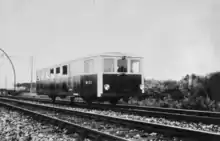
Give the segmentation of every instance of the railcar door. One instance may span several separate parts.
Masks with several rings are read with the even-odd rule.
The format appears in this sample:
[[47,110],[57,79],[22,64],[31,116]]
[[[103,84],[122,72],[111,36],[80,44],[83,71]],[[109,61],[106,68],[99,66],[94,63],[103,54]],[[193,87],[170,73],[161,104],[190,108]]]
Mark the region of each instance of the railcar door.
[[85,74],[81,76],[81,80],[80,78],[81,84],[81,94],[84,99],[88,101],[89,100],[93,100],[91,99],[96,98],[97,90],[97,75],[98,74],[94,73],[94,61],[95,63],[94,59],[88,59],[90,60],[85,60],[84,63],[84,70]]
[[97,74],[93,74],[91,75],[85,75],[82,77],[81,78],[81,93],[83,98],[89,100],[91,100],[95,98],[97,93]]

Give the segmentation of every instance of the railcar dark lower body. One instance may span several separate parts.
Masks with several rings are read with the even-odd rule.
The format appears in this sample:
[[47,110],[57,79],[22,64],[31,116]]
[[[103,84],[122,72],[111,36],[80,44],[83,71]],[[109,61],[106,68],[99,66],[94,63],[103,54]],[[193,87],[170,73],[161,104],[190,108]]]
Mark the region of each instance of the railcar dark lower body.
[[68,96],[73,97],[80,97],[87,102],[90,103],[94,101],[109,101],[112,103],[116,103],[119,99],[123,98],[124,99],[128,99],[129,97],[137,95],[142,94],[142,92],[140,88],[142,78],[141,75],[135,75],[131,74],[127,75],[109,74],[103,74],[101,79],[99,78],[101,77],[96,74],[93,74],[89,75],[85,75],[75,76],[63,79],[57,79],[52,81],[44,82],[37,82],[37,92],[41,95],[48,95],[54,102],[57,96],[58,97],[64,98]]

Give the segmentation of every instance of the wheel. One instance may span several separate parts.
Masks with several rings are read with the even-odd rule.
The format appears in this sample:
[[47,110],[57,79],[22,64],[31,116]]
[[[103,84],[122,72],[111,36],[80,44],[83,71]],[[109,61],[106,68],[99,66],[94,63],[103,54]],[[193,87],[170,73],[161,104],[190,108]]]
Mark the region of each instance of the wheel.
[[60,96],[61,99],[65,99],[67,97],[65,96]]
[[70,97],[70,104],[73,105],[74,105],[75,101],[75,97]]
[[89,105],[93,104],[92,103],[92,101],[88,100],[85,102]]
[[56,96],[51,96],[52,102],[53,103],[55,103],[56,100]]
[[74,103],[75,99],[75,97],[70,97],[71,104],[72,103]]
[[111,101],[110,99],[110,103],[113,105],[116,105],[118,101],[118,99],[113,99]]
[[84,102],[85,100],[86,104],[91,105],[92,103],[92,101],[88,99],[84,99]]
[[128,97],[124,97],[123,100],[125,103],[128,103],[129,99]]

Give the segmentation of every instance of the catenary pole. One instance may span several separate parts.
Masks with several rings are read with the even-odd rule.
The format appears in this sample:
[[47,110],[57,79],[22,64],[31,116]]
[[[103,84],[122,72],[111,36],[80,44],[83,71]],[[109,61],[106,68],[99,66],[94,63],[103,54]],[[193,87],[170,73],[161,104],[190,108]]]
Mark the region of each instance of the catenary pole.
[[14,65],[8,54],[1,48],[0,49],[2,51],[9,61],[12,67],[14,75],[14,93],[16,90],[16,74]]

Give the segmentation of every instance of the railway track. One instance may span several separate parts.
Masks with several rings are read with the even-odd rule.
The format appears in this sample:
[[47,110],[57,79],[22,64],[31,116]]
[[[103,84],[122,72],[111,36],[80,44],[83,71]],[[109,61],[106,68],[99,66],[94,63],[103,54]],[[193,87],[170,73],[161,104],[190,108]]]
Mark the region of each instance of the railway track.
[[125,118],[117,118],[113,116],[106,116],[101,114],[97,114],[80,111],[74,110],[70,110],[63,108],[53,106],[37,104],[36,103],[28,102],[27,103],[23,101],[17,100],[15,99],[1,98],[1,100],[13,102],[22,104],[23,105],[29,105],[42,107],[42,106],[46,107],[51,110],[56,109],[56,111],[58,111],[81,116],[88,117],[97,118],[95,119],[110,121],[114,123],[119,123],[127,126],[132,128],[136,128],[148,131],[152,131],[152,130],[159,133],[171,136],[185,137],[189,137],[200,140],[201,141],[205,140],[216,141],[220,139],[220,135],[219,131],[218,133],[203,131],[195,130],[184,128],[178,127],[177,125],[173,126],[158,124],[159,123],[144,122],[140,120],[131,120],[129,117]]
[[[73,120],[75,121],[79,121],[79,119],[82,123],[82,118],[86,116],[78,113],[77,115],[82,117],[77,119],[73,114],[77,114],[75,112],[67,110],[57,108],[53,107],[49,107],[44,105],[40,105],[31,103],[19,102],[15,100],[6,100],[1,99],[0,104],[4,104],[13,108],[19,108],[19,111],[21,108],[23,112],[24,110],[24,109],[30,113],[30,110],[36,114],[44,115],[46,115],[41,118],[45,118],[45,116],[53,117],[53,119],[51,120],[59,118],[59,120],[66,121],[70,120],[69,121],[73,122]],[[102,129],[99,128],[100,131],[97,131],[100,137],[101,138],[97,139],[95,140],[100,140],[103,136],[104,138],[105,136],[106,140],[126,140],[143,141],[156,140],[167,141],[171,141],[175,140],[176,141],[181,141],[176,138],[174,138],[168,137],[154,133],[145,132],[131,128],[129,129],[126,127],[123,128],[119,123],[114,121],[119,127],[117,128],[120,129],[116,132],[117,131],[112,131],[116,133],[114,134],[119,134],[119,136],[115,136],[111,135],[111,137],[107,136],[109,134],[102,133],[102,135],[100,135]],[[130,138],[129,137],[129,136],[125,134],[123,135],[119,133],[121,132],[125,132],[127,129],[127,134],[129,131],[129,134],[133,134],[134,137]],[[84,125],[85,121],[83,121],[84,126],[89,126],[89,124],[93,124],[94,125],[94,121],[90,120],[89,122],[88,119],[87,120],[87,124],[85,124]],[[86,131],[82,133],[83,137],[86,137],[85,134],[89,133]],[[101,119],[99,119],[95,124],[100,124],[100,121]],[[107,120],[108,119],[102,119],[102,120],[103,121],[112,122],[108,120]],[[65,123],[61,123],[63,127],[67,124]],[[89,117],[91,118],[91,114],[90,116],[87,115],[87,119]],[[112,126],[112,124],[110,125],[109,123],[108,128],[111,126]],[[116,128],[116,126],[114,130],[118,130]],[[119,137],[122,136],[124,137]]]
[[[208,124],[215,124],[220,125],[220,113],[208,112],[207,113],[203,111],[184,110],[174,109],[165,108],[149,107],[141,107],[125,105],[121,105],[113,106],[109,104],[98,104],[94,103],[94,104],[89,106],[85,104],[81,103],[77,103],[78,108],[79,107],[86,108],[93,108],[103,110],[111,110],[119,112],[124,112],[132,114],[134,114],[142,116],[158,117],[162,117],[173,120],[179,119],[177,120],[183,120],[188,122],[192,122]],[[66,105],[64,101],[59,101],[58,103],[63,104],[61,105]]]
[[18,110],[24,113],[33,117],[37,120],[44,121],[52,123],[52,124],[61,127],[59,128],[64,128],[68,129],[68,131],[73,133],[74,132],[78,132],[81,136],[80,140],[84,140],[84,139],[88,138],[92,139],[96,141],[130,141],[121,137],[116,136],[104,133],[97,130],[92,129],[81,126],[82,125],[75,124],[65,120],[59,119],[55,117],[49,116],[46,114],[45,114],[38,112],[22,107],[18,107],[17,105],[9,104],[4,102],[0,102],[0,106],[4,106],[9,108],[11,109]]
[[[188,122],[192,122],[208,124],[215,124],[220,125],[220,112],[213,112],[203,111],[193,110],[175,109],[169,108],[151,107],[147,107],[135,106],[119,104],[115,106],[108,104],[102,104],[94,103],[88,106],[88,105],[82,102],[78,102],[73,105],[82,108],[84,108],[104,110],[110,110],[119,112],[123,112],[137,115],[144,116],[159,117],[157,118],[163,117],[172,120],[183,120]],[[26,100],[30,100],[42,102],[47,103],[51,103],[51,100],[47,99],[36,99],[24,97],[16,97],[16,98]],[[63,100],[57,100],[55,104],[59,104],[68,106],[70,105],[69,101]],[[15,97],[11,97],[11,98],[15,98]]]

